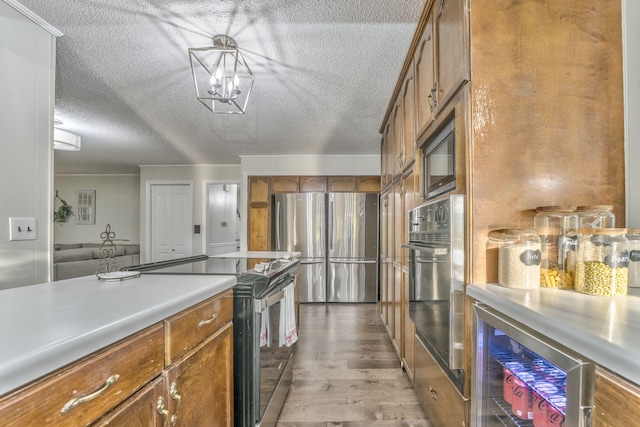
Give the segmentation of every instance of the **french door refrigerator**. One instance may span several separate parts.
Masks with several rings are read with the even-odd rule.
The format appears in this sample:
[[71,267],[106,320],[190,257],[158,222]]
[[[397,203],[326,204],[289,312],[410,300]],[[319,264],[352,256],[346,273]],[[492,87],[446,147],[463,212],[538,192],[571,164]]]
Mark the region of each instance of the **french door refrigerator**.
[[505,426],[562,427],[590,427],[593,401],[594,364],[559,344],[551,341],[525,326],[476,301],[473,306],[474,320],[474,342],[475,352],[473,361],[471,427]]
[[378,289],[378,203],[379,195],[375,193],[328,193],[328,269],[327,302],[376,302]]
[[282,193],[273,195],[273,222],[272,226],[273,234],[272,244],[274,251],[301,252],[299,278],[300,302],[326,302],[326,193],[311,193]]

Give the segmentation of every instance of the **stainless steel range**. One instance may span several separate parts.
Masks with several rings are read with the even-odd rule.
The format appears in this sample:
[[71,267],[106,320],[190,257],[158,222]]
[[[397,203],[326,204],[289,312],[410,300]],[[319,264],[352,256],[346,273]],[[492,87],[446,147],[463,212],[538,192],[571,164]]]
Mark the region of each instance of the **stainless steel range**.
[[298,321],[298,298],[297,279],[300,261],[289,253],[275,252],[237,252],[210,257],[205,255],[127,267],[131,271],[139,271],[143,274],[233,274],[237,276],[237,284],[234,289],[234,426],[239,427],[269,427],[275,425],[292,380],[292,357],[295,345],[287,342],[286,325],[282,324],[281,312],[287,309],[285,305],[286,298],[294,298],[294,324]]
[[409,244],[402,245],[409,249],[409,314],[415,325],[417,335],[458,389],[462,391],[464,379],[463,365],[464,291],[464,195],[451,195],[445,198],[422,205],[409,212]]

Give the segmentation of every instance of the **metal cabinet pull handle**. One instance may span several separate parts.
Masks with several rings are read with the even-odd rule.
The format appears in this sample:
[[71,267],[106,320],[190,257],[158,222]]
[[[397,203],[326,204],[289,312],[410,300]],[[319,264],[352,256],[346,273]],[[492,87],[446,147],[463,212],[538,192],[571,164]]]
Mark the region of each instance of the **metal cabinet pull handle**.
[[429,392],[430,392],[432,398],[437,401],[439,396],[438,397],[438,393],[430,386],[429,388]]
[[158,398],[157,405],[157,412],[164,418],[163,427],[167,427],[168,417],[169,411],[166,409],[164,397],[163,398],[162,396]]
[[209,319],[203,320],[199,322],[198,327],[199,328],[208,324],[212,322],[218,317],[218,313],[214,313]]
[[119,374],[114,374],[107,379],[102,387],[94,392],[85,396],[78,398],[74,398],[70,400],[65,404],[61,410],[62,413],[68,413],[77,406],[82,403],[90,401],[98,397],[102,394],[107,391],[108,388],[116,382],[119,378]]
[[175,412],[175,414],[171,416],[171,425],[174,427],[177,425],[178,415],[177,415],[180,409],[181,403],[181,396],[182,395],[178,394],[177,387],[177,385],[174,381],[171,385],[170,390],[170,395],[171,399],[177,401],[177,406]]

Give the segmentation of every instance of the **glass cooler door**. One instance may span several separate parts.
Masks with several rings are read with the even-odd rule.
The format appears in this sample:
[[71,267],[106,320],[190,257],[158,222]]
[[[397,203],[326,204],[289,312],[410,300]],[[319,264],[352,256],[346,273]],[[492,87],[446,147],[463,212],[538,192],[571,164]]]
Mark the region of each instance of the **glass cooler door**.
[[473,361],[471,426],[519,426],[552,427],[568,426],[587,427],[591,425],[590,416],[593,405],[593,381],[594,365],[562,346],[539,335],[534,331],[482,304],[475,302],[474,307],[474,356]]

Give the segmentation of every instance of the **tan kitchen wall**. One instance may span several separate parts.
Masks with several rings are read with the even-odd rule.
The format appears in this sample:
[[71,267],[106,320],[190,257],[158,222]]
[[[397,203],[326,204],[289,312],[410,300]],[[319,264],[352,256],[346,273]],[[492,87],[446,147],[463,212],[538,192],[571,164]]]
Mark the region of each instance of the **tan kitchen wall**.
[[[56,175],[54,179],[54,194],[57,189],[59,197],[71,205],[74,214],[66,223],[54,223],[54,243],[102,243],[100,235],[105,229],[107,224],[111,225],[111,230],[116,233],[116,239],[126,239],[130,241],[121,243],[139,243],[140,233],[140,175]],[[76,190],[96,190],[95,207],[95,224],[76,224],[77,203],[76,196]],[[55,207],[59,206],[61,202],[56,200]]]

